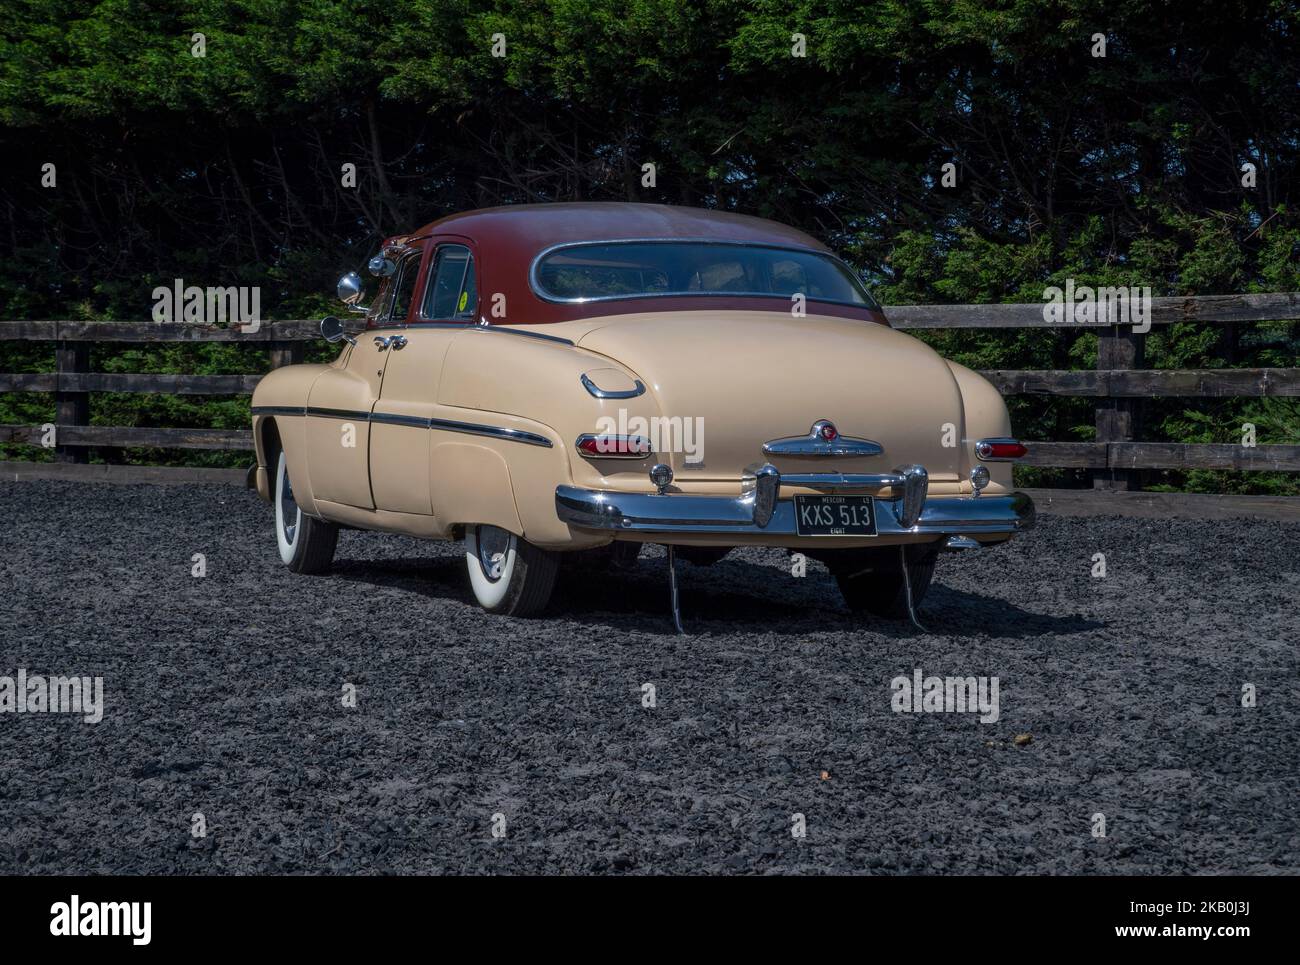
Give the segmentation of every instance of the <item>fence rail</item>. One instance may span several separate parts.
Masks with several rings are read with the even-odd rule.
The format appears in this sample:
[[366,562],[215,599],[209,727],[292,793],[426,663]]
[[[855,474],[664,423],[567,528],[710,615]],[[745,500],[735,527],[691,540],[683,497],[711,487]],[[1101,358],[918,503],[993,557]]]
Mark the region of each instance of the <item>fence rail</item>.
[[[979,370],[1005,395],[1035,395],[1103,398],[1300,396],[1300,369],[1270,368],[1167,370]],[[61,372],[35,373],[0,373],[0,392],[104,392],[158,394],[217,395],[251,394],[262,374],[212,375]]]
[[[1112,328],[1110,321],[1102,319],[1083,321],[1074,319],[1053,323],[1045,321],[1042,302],[981,305],[927,305],[886,307],[885,311],[893,325],[900,328]],[[1151,324],[1160,326],[1182,322],[1233,323],[1300,319],[1300,292],[1280,293],[1173,297],[1152,298]]]
[[[1300,397],[1300,368],[1266,368],[1151,370],[1143,368],[1144,335],[1104,319],[1047,322],[1041,304],[893,306],[885,309],[893,325],[901,329],[1044,328],[1096,329],[1100,342],[1096,370],[990,370],[982,372],[1003,394],[1095,398],[1097,438],[1094,442],[1031,442],[1025,465],[1090,470],[1096,489],[1134,489],[1140,469],[1216,469],[1300,471],[1300,445],[1243,446],[1226,444],[1181,444],[1137,441],[1134,437],[1143,398]],[[90,343],[229,342],[270,348],[272,367],[301,361],[304,343],[318,337],[318,323],[312,320],[264,322],[254,331],[195,323],[49,321],[0,321],[0,340],[55,342],[56,372],[0,373],[0,392],[50,392],[56,397],[57,461],[84,464],[90,447],[143,447],[245,451],[253,448],[249,430],[89,426],[89,395],[96,392],[232,395],[251,394],[261,374],[195,375],[90,372]],[[1300,319],[1300,292],[1153,299],[1151,321],[1154,326],[1193,321],[1231,324]],[[43,427],[0,424],[0,442],[42,444]]]

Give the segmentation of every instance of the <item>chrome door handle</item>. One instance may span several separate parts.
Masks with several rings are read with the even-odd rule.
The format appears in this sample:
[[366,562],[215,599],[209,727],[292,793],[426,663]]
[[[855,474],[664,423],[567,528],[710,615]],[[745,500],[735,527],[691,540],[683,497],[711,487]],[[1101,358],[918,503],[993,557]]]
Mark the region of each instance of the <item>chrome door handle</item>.
[[381,351],[386,350],[389,346],[390,342],[390,338],[381,336],[374,336],[374,345]]
[[406,337],[399,335],[390,337],[389,343],[392,349],[399,350],[406,346],[408,341]]

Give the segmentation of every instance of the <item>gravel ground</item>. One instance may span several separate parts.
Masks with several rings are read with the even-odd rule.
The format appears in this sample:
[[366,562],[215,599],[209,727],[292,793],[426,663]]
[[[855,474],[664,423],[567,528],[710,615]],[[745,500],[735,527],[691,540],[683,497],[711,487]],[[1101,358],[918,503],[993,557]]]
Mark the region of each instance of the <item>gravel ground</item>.
[[[102,675],[105,719],[94,726],[71,715],[0,714],[0,873],[698,873],[1292,873],[1300,870],[1297,654],[1300,526],[1265,521],[1184,522],[1048,517],[1014,544],[976,555],[944,557],[922,615],[930,631],[851,617],[819,564],[797,579],[784,553],[748,550],[707,569],[681,564],[686,638],[670,634],[663,551],[648,549],[636,573],[571,574],[543,620],[489,618],[471,603],[459,547],[367,533],[343,533],[332,576],[295,577],[277,561],[270,508],[237,488],[19,483],[0,484],[0,673]],[[926,674],[998,677],[1001,716],[892,713],[890,680],[919,668]],[[1095,552],[1106,553],[1107,578],[1090,576]],[[1093,813],[1105,814],[1106,838],[1091,836]],[[1258,706],[1241,707],[1244,683],[1256,687]],[[191,576],[194,553],[206,555],[206,577]],[[656,707],[642,707],[644,683],[654,684]],[[356,686],[356,708],[343,707],[344,684]],[[190,834],[195,813],[204,815],[206,838]],[[794,814],[804,815],[806,838],[791,835]],[[493,814],[504,815],[505,837],[493,838]]]

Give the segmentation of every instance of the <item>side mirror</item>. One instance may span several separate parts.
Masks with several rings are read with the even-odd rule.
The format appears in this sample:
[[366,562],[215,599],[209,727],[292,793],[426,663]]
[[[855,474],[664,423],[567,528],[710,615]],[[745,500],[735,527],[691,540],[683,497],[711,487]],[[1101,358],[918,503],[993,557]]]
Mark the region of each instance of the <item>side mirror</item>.
[[354,312],[366,312],[365,308],[359,305],[364,293],[363,282],[359,275],[355,272],[349,272],[340,278],[337,285],[337,297]]
[[321,321],[320,328],[322,336],[331,343],[346,339],[352,345],[356,344],[356,339],[347,334],[343,322],[335,316],[327,316]]

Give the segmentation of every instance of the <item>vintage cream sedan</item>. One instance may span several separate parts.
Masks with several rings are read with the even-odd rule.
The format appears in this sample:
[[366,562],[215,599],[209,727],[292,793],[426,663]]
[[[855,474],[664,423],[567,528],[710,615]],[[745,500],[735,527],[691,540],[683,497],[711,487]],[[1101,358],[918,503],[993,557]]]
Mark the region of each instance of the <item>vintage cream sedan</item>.
[[469,580],[478,603],[491,612],[528,616],[545,608],[562,561],[574,554],[626,562],[647,542],[667,545],[676,619],[676,556],[704,565],[738,546],[782,547],[826,562],[851,609],[894,618],[911,616],[930,582],[938,551],[1003,542],[1034,523],[1031,499],[1012,490],[1011,463],[1026,451],[1012,436],[1005,402],[989,382],[892,327],[853,271],[810,235],[773,222],[722,212],[629,203],[560,203],[496,208],[453,215],[385,243],[368,267],[380,282],[368,306],[357,274],[343,276],[339,296],[360,317],[351,327],[330,316],[321,325],[325,338],[345,343],[334,363],[291,365],[272,371],[257,386],[252,402],[257,491],[274,505],[280,558],[295,572],[318,573],[330,567],[340,527],[386,531],[439,540],[464,540]]

